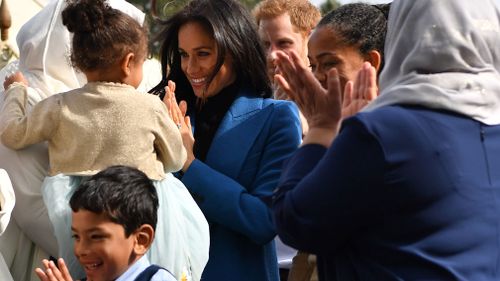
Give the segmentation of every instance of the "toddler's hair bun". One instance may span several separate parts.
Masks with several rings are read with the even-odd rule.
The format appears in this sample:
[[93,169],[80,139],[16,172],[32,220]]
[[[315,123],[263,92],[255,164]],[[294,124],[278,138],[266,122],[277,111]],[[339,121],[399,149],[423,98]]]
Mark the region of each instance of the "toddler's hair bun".
[[92,32],[100,27],[104,26],[107,13],[112,9],[106,2],[106,0],[68,0],[66,8],[62,11],[62,21],[71,33],[88,32]]

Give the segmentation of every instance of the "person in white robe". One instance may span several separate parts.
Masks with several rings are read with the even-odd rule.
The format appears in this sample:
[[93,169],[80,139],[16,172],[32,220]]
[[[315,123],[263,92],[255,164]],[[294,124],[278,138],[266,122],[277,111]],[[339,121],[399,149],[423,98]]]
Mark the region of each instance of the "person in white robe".
[[[15,196],[13,188],[10,180],[8,175],[6,171],[0,168],[0,236],[4,233],[8,225],[11,218],[12,211],[14,207],[15,203]],[[13,281],[12,277],[2,254],[0,252],[0,280],[7,281]]]
[[[45,143],[33,145],[25,149],[16,151],[8,149],[0,142],[0,168],[5,169],[10,176],[17,200],[13,210],[11,222],[5,233],[0,239],[0,250],[15,281],[38,280],[33,269],[41,266],[41,259],[50,256],[57,257],[60,253],[50,220],[42,197],[41,186],[49,168],[47,147]],[[16,38],[20,51],[19,60],[11,63],[0,71],[0,82],[4,81],[5,77],[18,71],[22,72],[29,84],[27,110],[38,102],[52,95],[83,86],[86,82],[85,76],[72,67],[69,60],[71,44],[71,35],[62,23],[61,13],[65,6],[65,0],[52,0],[36,15],[23,25]],[[193,223],[182,226],[187,238],[181,241],[186,241],[185,254],[191,256],[191,272],[193,280],[198,280],[208,259],[209,238],[208,227],[197,228]],[[155,60],[147,60],[144,65],[144,78],[138,90],[145,92],[161,80],[160,64]],[[128,14],[142,24],[145,17],[144,13],[131,4],[123,0],[108,0],[110,6]],[[179,264],[171,257],[165,260],[165,256],[155,255],[150,260],[176,273],[183,269],[173,268]],[[176,238],[173,238],[159,245],[166,248]],[[4,94],[3,83],[0,83],[0,96]],[[189,215],[189,210],[183,209],[183,214],[192,219]],[[172,257],[172,252],[165,248],[165,253]],[[0,110],[3,106],[3,98],[0,98]]]

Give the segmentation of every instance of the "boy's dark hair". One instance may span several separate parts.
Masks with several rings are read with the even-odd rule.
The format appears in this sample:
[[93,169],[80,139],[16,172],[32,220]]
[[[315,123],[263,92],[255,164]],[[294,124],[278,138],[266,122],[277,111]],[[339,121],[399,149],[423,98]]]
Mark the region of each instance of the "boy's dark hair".
[[328,26],[340,36],[343,42],[348,46],[355,46],[359,48],[361,54],[364,55],[373,50],[378,51],[382,56],[382,60],[379,72],[383,69],[385,40],[387,29],[387,21],[391,3],[387,4],[372,5],[364,3],[353,3],[343,5],[336,9],[331,11],[322,18],[316,27]]
[[106,214],[112,222],[119,224],[123,226],[127,237],[144,224],[150,224],[155,230],[157,222],[158,199],[156,191],[150,179],[142,172],[134,168],[123,166],[111,166],[82,182],[72,195],[70,201],[70,205],[73,211],[76,212],[82,209],[98,214]]
[[71,61],[74,66],[82,71],[90,71],[100,69],[106,69],[122,59],[127,53],[131,52],[135,54],[135,61],[139,62],[147,56],[147,32],[139,23],[130,16],[120,11],[109,6],[105,0],[68,0],[66,8],[62,12],[62,22],[74,36],[72,42]]
[[177,100],[186,100],[189,106],[196,104],[196,98],[192,88],[181,68],[181,62],[178,47],[178,37],[179,29],[185,24],[191,22],[200,23],[215,40],[218,51],[216,65],[208,80],[207,87],[220,69],[224,62],[226,55],[230,55],[232,59],[232,66],[235,72],[237,81],[246,85],[256,95],[264,97],[271,97],[272,93],[271,83],[267,75],[266,59],[264,50],[257,32],[257,26],[247,9],[242,6],[238,1],[228,0],[195,0],[188,3],[184,8],[162,23],[164,28],[158,37],[162,42],[161,49],[162,81],[149,92],[163,97],[165,87],[169,79],[176,82],[176,94]]

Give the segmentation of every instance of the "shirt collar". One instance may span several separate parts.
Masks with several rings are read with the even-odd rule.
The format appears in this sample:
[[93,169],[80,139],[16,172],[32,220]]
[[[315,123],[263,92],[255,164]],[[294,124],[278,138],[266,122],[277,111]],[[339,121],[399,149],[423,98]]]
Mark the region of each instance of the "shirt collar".
[[147,268],[150,264],[150,263],[146,255],[142,256],[142,257],[129,267],[129,269],[120,276],[116,281],[120,281],[135,280],[135,278]]

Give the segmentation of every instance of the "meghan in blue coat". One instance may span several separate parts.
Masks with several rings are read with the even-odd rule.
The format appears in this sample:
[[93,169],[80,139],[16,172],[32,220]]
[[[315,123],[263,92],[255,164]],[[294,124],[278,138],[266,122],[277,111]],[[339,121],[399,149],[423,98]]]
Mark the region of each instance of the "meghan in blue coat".
[[161,95],[169,108],[173,119],[180,128],[188,155],[188,159],[181,172],[181,179],[197,201],[210,225],[210,250],[208,263],[201,280],[250,281],[278,280],[277,262],[273,239],[276,234],[269,206],[270,198],[278,183],[283,162],[296,150],[301,140],[301,131],[297,108],[292,102],[271,100],[271,86],[266,74],[265,56],[259,41],[254,22],[246,10],[238,2],[230,0],[202,0],[191,2],[166,22],[163,34],[162,59],[165,79],[152,91]]

